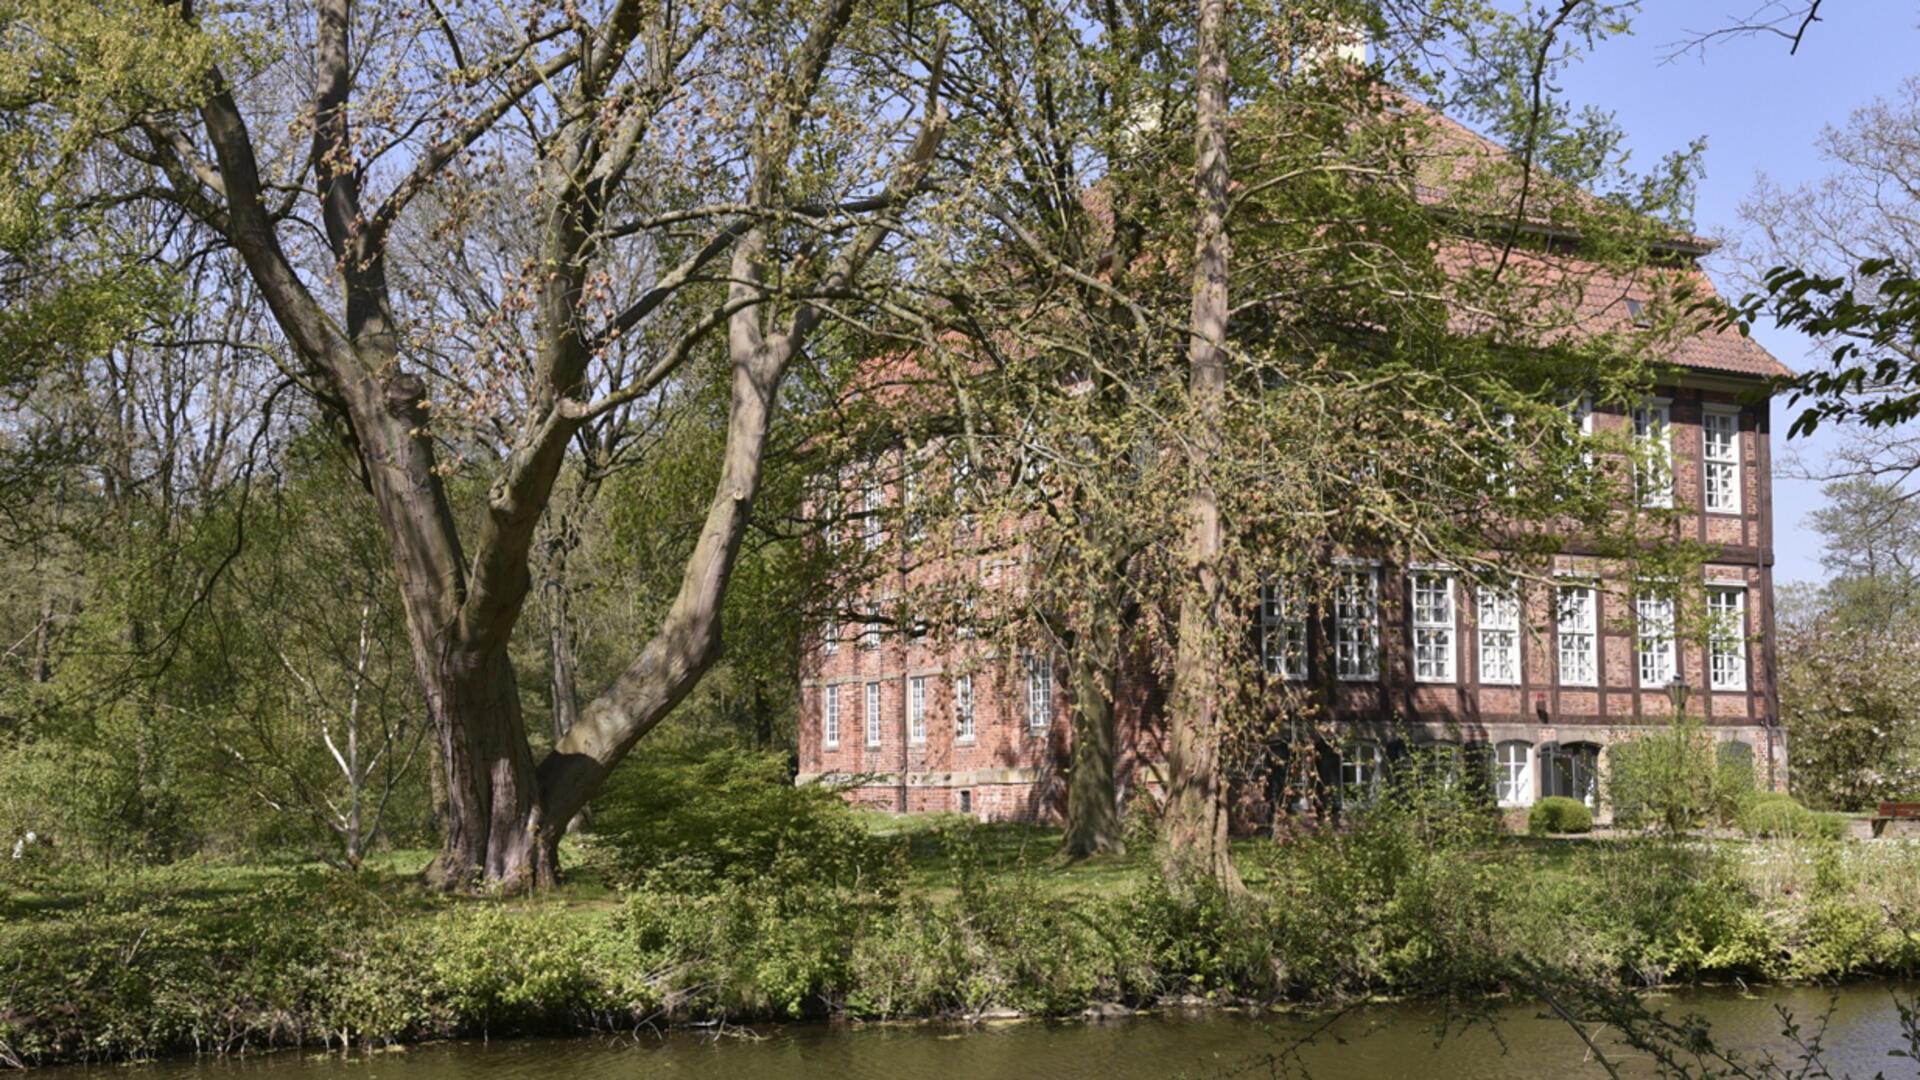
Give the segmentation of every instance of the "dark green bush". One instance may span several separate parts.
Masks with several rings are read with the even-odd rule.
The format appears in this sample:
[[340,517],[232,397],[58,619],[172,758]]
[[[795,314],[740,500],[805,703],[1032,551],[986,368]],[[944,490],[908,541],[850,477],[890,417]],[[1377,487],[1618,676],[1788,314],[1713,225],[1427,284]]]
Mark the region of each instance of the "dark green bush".
[[608,879],[619,885],[638,886],[662,874],[680,879],[758,881],[772,877],[795,886],[854,885],[883,892],[896,886],[901,874],[899,845],[867,831],[834,789],[817,785],[797,786],[791,780],[784,754],[743,749],[722,743],[684,738],[649,746],[615,772],[594,804],[593,861]]
[[1535,834],[1566,834],[1590,832],[1593,826],[1593,818],[1590,810],[1582,801],[1562,796],[1549,796],[1535,803],[1528,815],[1528,831]]

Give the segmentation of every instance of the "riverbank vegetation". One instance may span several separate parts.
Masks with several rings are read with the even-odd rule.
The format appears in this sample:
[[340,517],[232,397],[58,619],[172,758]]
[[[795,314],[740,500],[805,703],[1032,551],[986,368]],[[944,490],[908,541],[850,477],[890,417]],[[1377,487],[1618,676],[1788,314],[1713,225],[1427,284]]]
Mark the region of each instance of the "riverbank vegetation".
[[305,865],[190,863],[121,872],[78,866],[10,876],[0,897],[0,1057],[14,1065],[297,1044],[374,1045],[456,1035],[611,1030],[700,1021],[1065,1015],[1167,1003],[1329,1003],[1376,995],[1472,997],[1570,982],[1626,988],[1714,981],[1821,980],[1913,972],[1920,963],[1920,846],[1819,840],[1549,839],[1511,835],[1481,809],[1407,784],[1345,826],[1235,843],[1244,895],[1167,884],[1145,843],[1129,855],[1062,863],[1055,831],[942,817],[902,819],[849,810],[830,795],[753,776],[754,756],[729,749],[633,772],[635,789],[706,770],[746,776],[727,800],[676,800],[665,812],[606,813],[592,842],[569,842],[570,884],[534,899],[457,898],[416,883],[427,852],[379,857],[352,875]]

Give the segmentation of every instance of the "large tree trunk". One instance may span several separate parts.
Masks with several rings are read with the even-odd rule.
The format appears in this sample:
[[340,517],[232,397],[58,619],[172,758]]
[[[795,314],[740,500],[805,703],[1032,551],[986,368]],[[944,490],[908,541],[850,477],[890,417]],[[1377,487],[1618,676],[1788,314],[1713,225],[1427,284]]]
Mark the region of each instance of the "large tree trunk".
[[1200,0],[1197,45],[1196,175],[1200,217],[1196,244],[1190,350],[1190,395],[1194,420],[1192,473],[1194,488],[1189,500],[1188,579],[1181,601],[1168,758],[1170,791],[1165,821],[1166,873],[1179,882],[1203,877],[1235,890],[1241,885],[1228,848],[1226,792],[1221,768],[1223,659],[1222,626],[1218,616],[1222,530],[1217,495],[1208,474],[1212,447],[1218,446],[1225,388],[1229,245],[1226,217],[1228,207],[1226,14],[1227,0]]
[[1062,849],[1071,859],[1124,851],[1124,834],[1118,810],[1116,783],[1116,699],[1119,686],[1119,674],[1111,627],[1100,625],[1078,640],[1071,659],[1073,739],[1071,749],[1066,830]]
[[533,758],[524,731],[515,675],[503,649],[485,653],[457,653],[438,666],[429,690],[430,707],[446,770],[447,818],[442,851],[428,872],[429,879],[449,888],[471,888],[486,882],[512,891],[557,883],[557,834],[543,848],[530,829],[538,797]]
[[[654,284],[604,330],[591,335],[580,325],[600,206],[634,159],[644,123],[603,131],[602,109],[613,82],[631,77],[623,58],[649,5],[620,3],[577,58],[562,112],[572,118],[551,142],[542,186],[547,195],[537,320],[541,336],[530,414],[491,487],[469,561],[435,458],[423,379],[404,370],[387,281],[386,239],[401,210],[486,124],[433,149],[379,207],[363,206],[349,123],[355,69],[349,42],[352,0],[315,0],[313,148],[320,214],[344,294],[344,319],[320,303],[282,249],[246,121],[218,70],[199,112],[218,166],[220,206],[205,198],[189,164],[153,136],[177,189],[238,251],[293,351],[314,369],[324,405],[344,413],[382,520],[405,611],[411,653],[433,727],[445,826],[443,850],[429,874],[449,886],[535,887],[556,881],[558,838],[617,761],[683,699],[718,655],[721,604],[757,489],[777,389],[794,356],[824,315],[816,299],[787,306],[764,282],[773,256],[762,214],[786,202],[785,173],[856,0],[833,0],[821,7],[770,95],[753,147],[748,202],[755,208]],[[733,370],[733,395],[719,485],[674,604],[636,660],[579,717],[536,771],[527,739],[508,647],[530,588],[530,548],[573,435],[590,412],[587,371],[592,356],[635,325],[732,246],[725,324]],[[944,129],[937,48],[924,127],[877,206],[899,207],[920,188]],[[846,296],[895,223],[883,214],[853,234],[807,291],[819,297]],[[619,90],[620,99],[672,93],[677,60],[654,69],[645,92]],[[548,81],[544,77],[498,99],[502,112]],[[621,389],[638,395],[659,384],[642,379]]]

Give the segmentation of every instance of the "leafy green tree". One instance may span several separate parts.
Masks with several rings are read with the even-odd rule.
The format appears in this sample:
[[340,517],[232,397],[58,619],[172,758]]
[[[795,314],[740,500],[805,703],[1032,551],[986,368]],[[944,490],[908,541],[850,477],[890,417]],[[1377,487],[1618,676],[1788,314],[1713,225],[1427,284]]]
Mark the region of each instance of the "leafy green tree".
[[[951,136],[986,173],[973,255],[936,294],[965,296],[966,304],[927,315],[925,395],[958,386],[945,430],[928,434],[926,471],[938,491],[963,473],[965,497],[932,504],[949,519],[922,558],[967,567],[932,604],[954,619],[993,620],[1014,648],[1062,649],[1073,672],[1076,746],[1099,715],[1109,674],[1130,661],[1171,689],[1179,728],[1181,655],[1210,689],[1179,761],[1169,787],[1201,796],[1167,824],[1171,858],[1223,878],[1225,780],[1266,748],[1275,714],[1324,718],[1329,686],[1285,686],[1258,671],[1251,621],[1262,586],[1285,578],[1303,611],[1325,607],[1338,586],[1329,561],[1340,552],[1385,551],[1410,561],[1452,561],[1468,579],[1539,571],[1566,534],[1530,527],[1543,520],[1585,533],[1651,579],[1673,569],[1646,520],[1621,515],[1622,459],[1580,444],[1569,427],[1568,394],[1621,403],[1645,392],[1660,354],[1696,326],[1674,302],[1647,327],[1583,338],[1561,332],[1575,323],[1586,276],[1535,272],[1566,253],[1536,232],[1544,224],[1588,239],[1577,251],[1594,276],[1650,266],[1684,212],[1685,167],[1590,198],[1575,190],[1622,181],[1605,134],[1551,109],[1527,137],[1543,171],[1526,155],[1499,155],[1383,86],[1387,67],[1339,66],[1344,7],[1239,8],[1225,30],[1235,109],[1226,155],[1236,195],[1227,211],[1225,374],[1218,402],[1196,400],[1189,377],[1195,273],[1204,200],[1198,187],[1193,39],[1178,8],[1159,29],[1129,22],[1100,35],[1111,51],[1061,49],[1033,67],[1062,108],[1028,118],[1010,103],[976,142],[963,117]],[[1181,618],[1183,583],[1195,583],[1189,529],[1216,512],[1222,524],[1202,621]],[[1541,35],[1467,20],[1517,58],[1540,55]],[[1212,491],[1216,510],[1195,515],[1195,491]],[[1486,323],[1463,326],[1450,312],[1486,312]],[[1007,560],[1021,572],[972,575]],[[1093,90],[1070,92],[1083,69]]]
[[[434,875],[452,886],[529,886],[554,880],[559,834],[623,755],[682,700],[719,655],[723,601],[759,488],[780,390],[836,304],[850,304],[932,168],[946,114],[939,93],[937,28],[843,0],[767,5],[444,3],[429,9],[372,0],[314,0],[296,13],[191,4],[108,6],[90,21],[68,20],[54,3],[21,8],[17,33],[81,56],[91,50],[144,67],[188,59],[186,92],[175,100],[115,99],[105,123],[87,125],[85,80],[30,103],[50,130],[71,129],[109,169],[83,174],[84,199],[161,208],[182,224],[164,239],[231,252],[272,325],[256,363],[271,365],[345,437],[380,519],[439,764],[447,830]],[[532,585],[533,548],[575,438],[592,418],[658,392],[693,357],[711,349],[729,357],[728,426],[702,528],[664,618],[539,763],[524,722],[512,646]],[[526,259],[508,259],[472,227],[486,217],[513,220],[529,236]],[[478,268],[467,292],[432,288],[437,267]],[[233,55],[213,46],[231,38],[259,45]],[[533,177],[526,192],[495,179],[522,172]]]

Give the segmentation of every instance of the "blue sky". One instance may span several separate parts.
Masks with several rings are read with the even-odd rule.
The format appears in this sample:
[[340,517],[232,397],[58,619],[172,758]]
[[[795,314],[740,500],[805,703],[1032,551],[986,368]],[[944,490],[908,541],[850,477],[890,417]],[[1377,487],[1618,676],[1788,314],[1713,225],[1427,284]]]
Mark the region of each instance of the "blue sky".
[[[1672,43],[1759,7],[1757,0],[1650,0],[1636,22],[1634,35],[1601,43],[1593,55],[1558,81],[1571,101],[1614,111],[1641,168],[1703,134],[1708,141],[1696,208],[1697,229],[1707,236],[1728,237],[1741,231],[1737,208],[1763,172],[1786,188],[1816,180],[1828,170],[1812,145],[1823,127],[1843,125],[1848,114],[1920,70],[1920,9],[1904,0],[1825,4],[1828,14],[1810,30],[1797,55],[1788,56],[1786,41],[1770,36],[1718,41],[1704,52],[1666,62]],[[1775,475],[1777,574],[1779,582],[1822,580],[1820,541],[1805,520],[1822,502],[1818,484]],[[1796,335],[1761,327],[1755,337],[1792,368],[1803,369],[1811,363],[1808,341]],[[1790,449],[1817,466],[1827,443],[1819,438],[1782,445],[1789,415],[1776,401],[1773,420],[1777,458]],[[1717,282],[1726,290],[1725,267],[1708,262]]]

